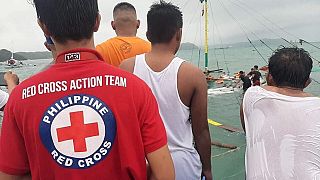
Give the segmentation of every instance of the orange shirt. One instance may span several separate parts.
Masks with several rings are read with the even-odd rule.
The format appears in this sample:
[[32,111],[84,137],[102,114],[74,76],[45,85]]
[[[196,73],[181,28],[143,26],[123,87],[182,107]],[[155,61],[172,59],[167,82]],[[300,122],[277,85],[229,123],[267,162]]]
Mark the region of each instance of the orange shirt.
[[136,37],[114,37],[97,46],[96,49],[102,56],[105,62],[114,66],[118,67],[121,63],[123,60],[136,56],[136,55],[145,53],[151,51],[151,43],[140,38]]

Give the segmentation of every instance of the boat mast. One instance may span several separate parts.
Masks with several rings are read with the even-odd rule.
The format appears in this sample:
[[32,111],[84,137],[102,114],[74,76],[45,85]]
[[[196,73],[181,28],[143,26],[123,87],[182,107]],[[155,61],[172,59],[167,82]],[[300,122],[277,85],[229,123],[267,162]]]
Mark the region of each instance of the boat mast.
[[[205,3],[204,8],[205,24],[205,70],[208,70],[208,49],[209,51],[208,44],[208,3],[207,1],[209,0],[204,0]],[[203,3],[203,0],[202,1]]]

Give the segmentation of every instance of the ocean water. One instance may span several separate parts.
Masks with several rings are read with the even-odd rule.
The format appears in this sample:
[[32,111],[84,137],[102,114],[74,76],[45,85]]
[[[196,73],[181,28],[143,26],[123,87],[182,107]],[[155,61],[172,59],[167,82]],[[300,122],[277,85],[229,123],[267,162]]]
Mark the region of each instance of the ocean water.
[[[222,143],[235,145],[239,148],[233,150],[212,146],[212,155],[211,157],[213,174],[215,180],[243,180],[245,176],[244,160],[245,144],[245,134],[241,132],[230,132],[209,124],[212,140],[218,141]],[[266,47],[257,45],[259,51],[265,59],[264,61],[253,48],[248,46],[233,47],[226,49],[210,49],[209,58],[209,65],[210,69],[216,69],[218,61],[219,67],[232,74],[241,70],[248,72],[254,65],[264,66],[267,63],[265,62],[272,53],[272,51]],[[208,98],[208,118],[212,119],[226,125],[234,127],[241,128],[239,115],[242,91],[236,91],[227,93],[223,92],[213,93],[209,93]],[[32,60],[24,61],[24,63],[29,65],[22,68],[9,69],[16,73],[23,80],[38,72],[48,65],[52,61],[48,59],[49,60]],[[203,55],[201,50],[199,55],[199,50],[180,50],[177,55],[189,61],[203,69]],[[304,46],[301,46],[310,52],[311,56],[320,61],[320,50],[305,44]],[[313,81],[306,91],[312,93],[317,96],[320,96],[320,85],[314,81]],[[320,66],[315,60],[312,74],[312,78],[320,82]],[[274,44],[269,46],[275,49],[281,45]],[[0,66],[0,71],[8,71],[4,66]],[[320,46],[320,42],[315,44]]]

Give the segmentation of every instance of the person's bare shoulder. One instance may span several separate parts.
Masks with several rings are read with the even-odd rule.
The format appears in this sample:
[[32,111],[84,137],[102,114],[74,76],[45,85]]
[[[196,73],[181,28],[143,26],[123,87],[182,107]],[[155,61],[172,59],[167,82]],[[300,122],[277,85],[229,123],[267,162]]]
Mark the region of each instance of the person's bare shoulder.
[[191,82],[195,84],[201,83],[205,82],[205,76],[201,69],[195,66],[189,62],[187,61],[185,61],[181,66],[179,72],[183,78],[184,79],[189,81],[186,82]]
[[119,68],[129,72],[133,73],[134,69],[135,61],[135,57],[134,57],[127,59],[122,62],[119,67]]

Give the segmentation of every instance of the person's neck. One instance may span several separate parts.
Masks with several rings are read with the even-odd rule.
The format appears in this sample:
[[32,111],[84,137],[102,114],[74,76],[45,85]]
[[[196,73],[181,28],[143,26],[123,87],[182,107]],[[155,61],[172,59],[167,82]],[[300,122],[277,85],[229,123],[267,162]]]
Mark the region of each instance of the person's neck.
[[161,71],[169,65],[174,58],[175,56],[175,52],[171,47],[170,49],[170,44],[155,44],[157,45],[152,45],[152,51],[146,54],[146,59],[147,63],[152,70],[156,72],[160,72]]
[[122,37],[136,37],[137,31],[136,30],[132,30],[126,29],[128,30],[117,30],[116,32],[117,36]]
[[146,61],[148,65],[152,70],[156,72],[160,72],[165,68],[171,63],[175,56],[175,51],[171,48],[169,48],[170,44],[155,44],[157,45],[152,45],[152,49],[151,52],[147,53],[146,54]]
[[286,91],[299,92],[303,92],[303,88],[299,88],[287,86],[277,86],[278,88],[288,90]]
[[164,56],[168,55],[166,56],[175,56],[176,50],[171,46],[173,45],[168,44],[164,44],[160,43],[158,44],[154,44],[152,45],[152,49],[150,53],[151,54]]
[[88,39],[77,41],[69,40],[66,42],[62,44],[60,43],[55,43],[56,51],[58,56],[61,53],[74,49],[83,48],[91,49],[95,49],[94,42],[93,38],[89,39]]
[[311,94],[304,92],[304,89],[302,88],[298,88],[287,86],[266,86],[265,89],[281,94],[288,96],[299,97],[308,97],[312,96]]

